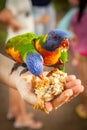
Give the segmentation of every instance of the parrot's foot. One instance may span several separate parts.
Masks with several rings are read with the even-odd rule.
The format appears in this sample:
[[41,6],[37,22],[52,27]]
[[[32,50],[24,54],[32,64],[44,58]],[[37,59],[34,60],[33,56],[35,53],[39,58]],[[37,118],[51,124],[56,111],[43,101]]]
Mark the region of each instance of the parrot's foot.
[[11,74],[18,69],[19,65],[20,66],[22,65],[19,63],[14,63],[14,64],[11,70],[10,74]]
[[19,64],[21,63],[14,63],[14,65],[11,70],[10,74],[11,74],[18,69],[19,66],[23,66],[24,67],[23,71],[21,71],[20,75],[28,71],[27,67],[25,63]]
[[21,75],[27,72],[28,70],[27,65],[24,63],[23,63],[20,65],[24,67],[24,69],[20,72],[20,76]]
[[27,65],[24,63],[22,63],[21,66],[24,66],[22,67],[27,68]]
[[27,72],[28,70],[28,68],[23,69],[20,73],[20,75],[21,75]]

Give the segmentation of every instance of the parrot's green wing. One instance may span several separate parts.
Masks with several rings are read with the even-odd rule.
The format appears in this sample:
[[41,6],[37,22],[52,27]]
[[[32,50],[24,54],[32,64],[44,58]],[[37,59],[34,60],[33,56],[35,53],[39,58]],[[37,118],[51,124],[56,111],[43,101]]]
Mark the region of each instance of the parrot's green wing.
[[6,49],[13,48],[14,48],[15,51],[18,51],[21,56],[22,60],[25,61],[26,59],[26,55],[30,52],[36,52],[37,54],[37,52],[34,45],[34,40],[39,38],[38,37],[36,34],[32,33],[27,33],[25,34],[16,36],[8,40],[7,44],[6,45]]
[[13,47],[16,49],[21,43],[23,41],[26,39],[31,42],[32,41],[35,39],[39,38],[38,37],[36,34],[32,33],[25,33],[27,34],[18,35],[9,39],[6,44],[6,48]]

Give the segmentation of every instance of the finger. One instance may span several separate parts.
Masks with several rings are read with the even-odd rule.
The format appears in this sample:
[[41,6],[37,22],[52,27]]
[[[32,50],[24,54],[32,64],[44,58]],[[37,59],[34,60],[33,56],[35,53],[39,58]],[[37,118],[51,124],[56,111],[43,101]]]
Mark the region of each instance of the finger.
[[73,91],[71,89],[67,89],[69,90],[66,90],[59,96],[51,102],[54,109],[58,108],[59,107],[68,101],[73,94]]
[[76,95],[82,93],[84,91],[84,87],[81,85],[79,86],[78,84],[76,87],[75,85],[72,89],[73,93],[73,95]]
[[68,82],[76,79],[76,76],[74,75],[70,75],[66,77],[66,82]]
[[82,86],[76,86],[78,87],[74,87],[72,90],[73,92],[73,96],[71,96],[69,101],[76,97],[77,96],[84,91],[84,87]]
[[68,82],[66,82],[65,87],[67,89],[71,88],[75,86],[80,86],[81,84],[81,80],[77,79],[73,79],[75,80],[72,80]]
[[52,109],[52,104],[50,102],[46,102],[45,105],[46,110],[49,112],[51,112],[53,108]]

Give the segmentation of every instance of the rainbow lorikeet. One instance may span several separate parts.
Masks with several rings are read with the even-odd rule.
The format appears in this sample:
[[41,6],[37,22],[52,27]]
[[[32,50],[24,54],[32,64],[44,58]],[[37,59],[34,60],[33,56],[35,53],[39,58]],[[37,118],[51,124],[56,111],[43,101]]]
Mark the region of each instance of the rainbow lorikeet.
[[[36,34],[32,33],[27,33],[20,35],[14,37],[8,40],[6,44],[6,50],[7,52],[16,62],[21,64],[24,63],[26,64],[28,70],[33,74],[37,76],[39,76],[41,75],[43,71],[44,65],[47,66],[58,67],[59,69],[63,69],[64,65],[67,60],[67,51],[69,47],[69,43],[68,36],[66,32],[62,30],[55,29],[46,34],[47,35],[37,36]],[[62,65],[62,68],[59,67]]]

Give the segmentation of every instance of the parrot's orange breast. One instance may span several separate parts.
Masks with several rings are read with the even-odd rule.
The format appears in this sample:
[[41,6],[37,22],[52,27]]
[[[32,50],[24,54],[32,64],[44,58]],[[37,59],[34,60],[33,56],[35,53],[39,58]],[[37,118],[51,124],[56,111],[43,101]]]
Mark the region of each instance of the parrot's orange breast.
[[44,61],[44,65],[49,66],[53,65],[57,63],[59,58],[61,55],[61,51],[59,50],[52,52],[45,50],[39,43],[39,41],[36,41],[35,45],[37,50],[38,50],[38,51],[43,57]]
[[14,50],[14,48],[12,47],[8,48],[6,51],[11,57],[12,55],[12,58],[16,61],[20,63],[22,63],[22,60],[20,54],[18,50]]

